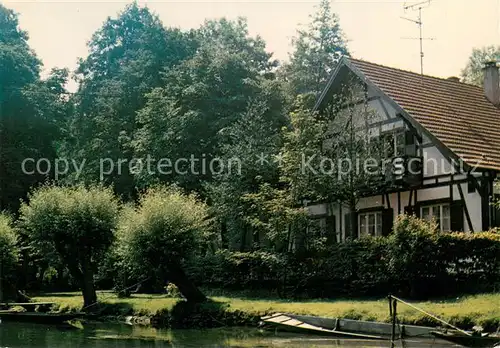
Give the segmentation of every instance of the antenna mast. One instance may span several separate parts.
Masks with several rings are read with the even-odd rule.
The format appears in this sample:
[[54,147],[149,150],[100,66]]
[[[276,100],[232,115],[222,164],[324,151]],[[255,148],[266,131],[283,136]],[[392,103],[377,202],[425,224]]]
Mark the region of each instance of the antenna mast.
[[424,63],[423,40],[434,40],[434,38],[423,38],[423,33],[422,8],[430,6],[431,0],[427,0],[421,2],[409,5],[404,4],[404,10],[418,10],[418,16],[417,20],[404,17],[400,17],[406,20],[417,24],[419,28],[419,37],[418,39],[420,43],[420,57],[421,73],[423,76],[424,72],[423,67]]

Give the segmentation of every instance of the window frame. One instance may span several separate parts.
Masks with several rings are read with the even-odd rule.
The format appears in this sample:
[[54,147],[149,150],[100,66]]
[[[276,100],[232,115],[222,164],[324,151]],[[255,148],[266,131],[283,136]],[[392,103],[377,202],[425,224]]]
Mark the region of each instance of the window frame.
[[[357,215],[358,224],[358,237],[366,236],[370,236],[377,237],[383,235],[383,210],[378,209],[376,210],[359,211]],[[370,223],[370,216],[374,217],[373,223]],[[370,233],[370,227],[373,227],[373,234]],[[363,225],[362,223],[362,217],[363,217],[365,221]],[[366,230],[362,233],[362,226]]]
[[385,131],[381,133],[379,137],[381,141],[383,148],[383,152],[384,158],[394,158],[401,157],[406,155],[406,132],[409,132],[404,128],[397,128],[397,129]]
[[[420,217],[424,220],[431,221],[435,218],[434,209],[437,208],[439,209],[439,221],[436,219],[438,226],[439,232],[444,233],[451,231],[451,204],[448,202],[436,202],[434,203],[424,204],[420,205],[419,209]],[[430,219],[424,216],[424,209],[428,209]],[[448,229],[444,230],[444,221],[447,219]],[[448,214],[446,217],[444,213],[445,207],[447,207]]]

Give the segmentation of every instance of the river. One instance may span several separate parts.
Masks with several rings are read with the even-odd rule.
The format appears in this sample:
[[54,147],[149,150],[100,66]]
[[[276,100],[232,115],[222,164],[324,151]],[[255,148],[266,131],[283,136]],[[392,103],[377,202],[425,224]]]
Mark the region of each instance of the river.
[[[351,347],[355,348],[364,347],[390,347],[388,342],[340,340],[275,332],[249,328],[212,329],[208,330],[158,330],[151,328],[121,324],[88,323],[82,324],[78,323],[74,326],[49,326],[38,324],[31,324],[3,322],[0,326],[0,348],[14,348],[29,347],[46,348],[89,347],[96,348],[139,347],[174,347],[178,348],[211,347],[257,347],[261,348],[278,347],[288,348],[311,347]],[[416,341],[406,341],[404,347],[440,347],[451,348],[452,346],[440,341],[430,340]]]

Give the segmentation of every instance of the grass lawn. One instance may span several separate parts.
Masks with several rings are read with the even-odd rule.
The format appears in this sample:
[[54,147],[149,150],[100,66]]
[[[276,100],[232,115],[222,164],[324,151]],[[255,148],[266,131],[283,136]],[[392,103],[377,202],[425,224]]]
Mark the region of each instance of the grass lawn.
[[[330,317],[339,317],[375,321],[389,321],[388,299],[372,300],[318,300],[296,301],[277,299],[253,299],[235,296],[212,296],[213,300],[229,303],[231,309],[240,310],[250,314],[262,315],[277,312],[283,312]],[[500,293],[460,297],[451,299],[425,302],[411,302],[415,305],[437,316],[462,326],[470,326],[474,324],[482,324],[491,328],[500,325]],[[137,294],[128,299],[118,298],[111,292],[99,292],[98,297],[101,302],[126,309],[132,309],[134,313],[143,315],[152,314],[161,309],[171,309],[177,300],[160,295],[149,295]],[[82,298],[80,293],[55,293],[34,297],[35,301],[54,302],[58,304],[60,311],[78,311],[82,305]],[[424,315],[413,309],[400,303],[398,307],[398,316],[403,322],[423,324],[429,322]]]

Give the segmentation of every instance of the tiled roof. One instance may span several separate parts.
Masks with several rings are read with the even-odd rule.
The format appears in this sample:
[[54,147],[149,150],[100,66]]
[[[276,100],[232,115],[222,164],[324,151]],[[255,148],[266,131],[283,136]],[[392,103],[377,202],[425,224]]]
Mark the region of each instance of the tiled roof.
[[483,88],[451,80],[422,75],[355,59],[349,59],[353,66],[360,70],[365,77],[379,88],[440,141],[469,165],[492,169],[500,170],[500,109],[494,106],[484,95]]

